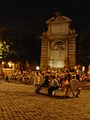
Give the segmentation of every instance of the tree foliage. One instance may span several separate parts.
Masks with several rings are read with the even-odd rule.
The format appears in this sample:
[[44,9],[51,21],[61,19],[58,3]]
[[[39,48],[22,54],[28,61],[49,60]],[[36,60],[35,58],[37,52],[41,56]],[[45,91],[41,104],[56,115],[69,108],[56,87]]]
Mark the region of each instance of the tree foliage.
[[2,59],[5,60],[20,61],[28,61],[26,60],[30,61],[31,60],[32,52],[34,38],[34,34],[30,32],[30,33],[17,32],[11,29],[4,27],[0,29],[0,42],[2,45]]

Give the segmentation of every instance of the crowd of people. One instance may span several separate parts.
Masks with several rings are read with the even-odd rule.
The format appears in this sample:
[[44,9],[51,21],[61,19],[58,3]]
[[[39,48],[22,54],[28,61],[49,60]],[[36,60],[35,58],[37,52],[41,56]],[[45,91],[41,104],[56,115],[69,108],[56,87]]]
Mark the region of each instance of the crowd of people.
[[[43,87],[47,87],[48,91],[48,95],[54,95],[56,89],[57,90],[65,90],[65,96],[67,97],[69,96],[69,92],[71,92],[73,97],[78,97],[80,94],[81,89],[81,85],[83,81],[84,79],[85,81],[85,78],[79,74],[74,72],[75,73],[72,73],[68,71],[60,72],[56,71],[54,72],[46,72],[43,74],[41,75],[39,72],[40,76],[39,74],[38,79],[35,79],[38,81],[35,81],[34,85],[38,86],[37,87],[36,92],[40,92],[40,91]],[[76,90],[76,94],[75,96],[75,92]],[[42,75],[42,80],[41,78]]]
[[[69,94],[69,92],[71,92],[73,97],[78,97],[79,94],[80,96],[81,87],[82,83],[86,81],[87,79],[87,74],[83,73],[80,73],[75,71],[71,72],[67,70],[65,71],[64,69],[63,71],[57,70],[47,70],[41,71],[33,70],[29,69],[21,71],[18,69],[15,70],[15,71],[10,74],[6,75],[2,72],[0,74],[0,79],[6,80],[8,82],[17,81],[21,83],[30,84],[31,84],[37,87],[36,92],[40,92],[40,90],[44,87],[46,87],[48,90],[48,95],[52,95],[56,92],[54,91],[60,89],[65,90],[65,95],[68,96]],[[76,96],[74,92],[74,91],[77,91]]]

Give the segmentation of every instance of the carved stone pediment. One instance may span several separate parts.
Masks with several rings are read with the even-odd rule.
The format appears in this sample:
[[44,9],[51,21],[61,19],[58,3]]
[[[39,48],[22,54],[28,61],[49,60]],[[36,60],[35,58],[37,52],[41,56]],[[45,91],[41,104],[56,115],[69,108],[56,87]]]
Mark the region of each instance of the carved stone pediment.
[[45,22],[48,24],[52,24],[55,23],[53,24],[58,23],[67,23],[73,21],[71,19],[65,16],[60,15],[62,14],[57,13],[57,15],[56,13],[54,17],[52,17]]

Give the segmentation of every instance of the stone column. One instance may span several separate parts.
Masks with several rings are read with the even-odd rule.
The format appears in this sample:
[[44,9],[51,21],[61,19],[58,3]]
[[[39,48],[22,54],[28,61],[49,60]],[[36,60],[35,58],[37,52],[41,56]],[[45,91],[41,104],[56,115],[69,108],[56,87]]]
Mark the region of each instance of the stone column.
[[42,39],[41,50],[41,61],[40,65],[41,69],[46,69],[48,63],[47,59],[48,59],[47,53],[48,55],[48,40],[45,38]]
[[68,62],[69,66],[74,66],[76,63],[76,41],[73,37],[73,39],[69,39],[68,50]]

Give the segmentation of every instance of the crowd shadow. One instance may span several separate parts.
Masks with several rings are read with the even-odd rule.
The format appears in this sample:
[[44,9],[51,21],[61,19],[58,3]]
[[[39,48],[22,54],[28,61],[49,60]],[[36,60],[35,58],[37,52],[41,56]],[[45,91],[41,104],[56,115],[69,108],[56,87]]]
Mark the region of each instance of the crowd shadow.
[[71,96],[59,95],[49,95],[46,93],[44,93],[40,92],[36,94],[40,95],[52,98],[59,99],[66,99],[73,98]]

